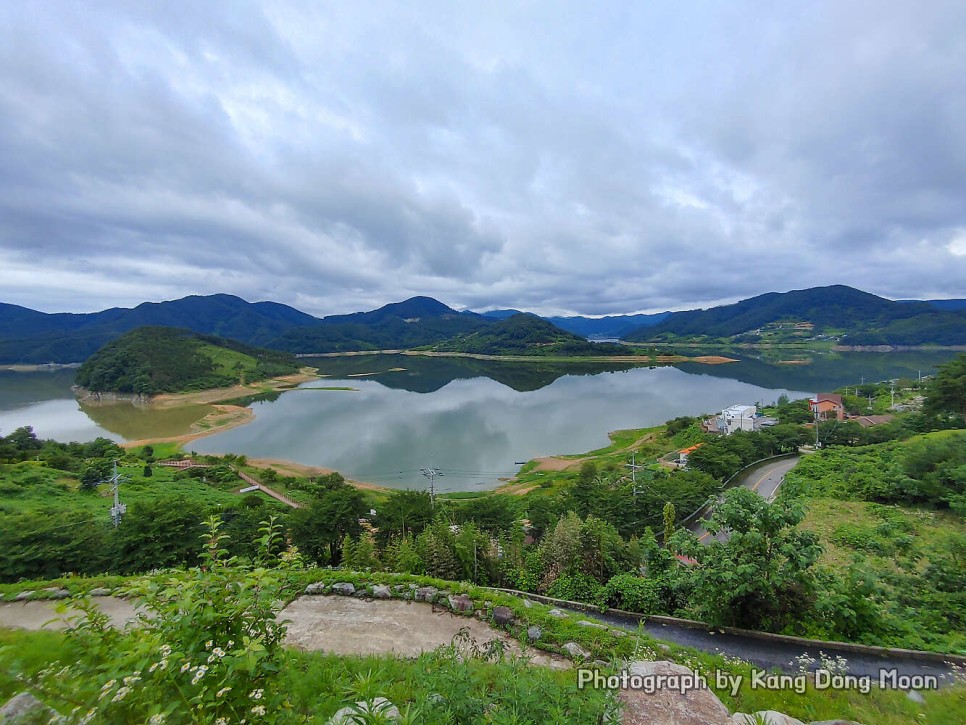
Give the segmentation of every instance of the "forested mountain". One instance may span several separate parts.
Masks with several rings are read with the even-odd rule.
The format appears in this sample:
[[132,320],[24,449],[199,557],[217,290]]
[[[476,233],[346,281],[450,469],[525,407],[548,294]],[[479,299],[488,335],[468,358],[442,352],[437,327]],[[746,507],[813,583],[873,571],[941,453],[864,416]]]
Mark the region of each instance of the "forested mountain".
[[841,284],[782,293],[767,293],[733,304],[707,309],[673,313],[657,325],[638,329],[623,338],[628,341],[670,341],[685,338],[720,339],[754,342],[777,330],[782,323],[796,323],[798,328],[788,325],[785,330],[795,329],[798,336],[805,339],[823,334],[841,337],[842,344],[871,345],[966,344],[966,311],[939,310],[929,302],[895,302]]
[[[652,314],[616,315],[594,318],[582,316],[566,316],[542,317],[547,321],[561,329],[568,331],[586,338],[618,338],[643,326],[649,326],[657,324],[671,314],[670,311]],[[514,309],[500,309],[481,313],[485,317],[495,319],[505,319],[521,312]]]
[[390,304],[373,311],[325,317],[312,325],[292,329],[271,342],[270,347],[297,353],[318,353],[361,350],[402,349],[431,344],[493,325],[493,321],[471,312],[459,312],[434,299],[426,297],[415,297],[403,302]]
[[[231,295],[216,294],[107,310],[91,314],[45,313],[0,302],[0,364],[29,363],[75,363],[84,361],[98,349],[125,332],[143,326],[175,327],[235,340],[241,343],[296,353],[405,349],[450,341],[463,346],[471,333],[488,333],[467,343],[479,349],[498,349],[506,329],[492,327],[521,314],[514,310],[495,310],[482,315],[467,311],[459,312],[434,299],[421,296],[366,312],[317,318],[273,301],[252,303]],[[620,315],[601,318],[555,317],[543,320],[557,329],[542,344],[565,342],[553,336],[567,330],[581,339],[568,343],[568,350],[586,349],[586,354],[608,354],[605,347],[582,348],[583,338],[620,337],[629,341],[678,341],[688,338],[752,341],[761,339],[763,326],[781,327],[781,322],[807,322],[794,332],[797,340],[834,333],[844,344],[873,345],[966,344],[966,309],[958,308],[959,300],[894,302],[841,285],[782,293],[769,293],[734,304],[705,310],[649,315]],[[520,349],[512,338],[508,349]],[[763,332],[774,337],[774,328]]]
[[287,330],[304,325],[318,323],[318,319],[288,306],[273,302],[250,303],[233,295],[218,294],[207,296],[190,296],[177,300],[158,303],[144,303],[134,308],[113,308],[96,313],[84,314],[60,313],[48,314],[13,305],[0,304],[0,364],[15,363],[70,363],[83,361],[109,341],[130,330],[144,326],[159,326],[183,328],[199,333],[216,335],[252,345],[266,345]]
[[92,392],[113,392],[146,395],[167,392],[179,392],[229,386],[297,372],[299,367],[293,356],[280,352],[250,347],[234,341],[194,333],[188,330],[162,327],[142,327],[128,332],[101,348],[78,369],[76,384]]
[[623,346],[609,343],[591,343],[582,337],[566,331],[535,315],[520,313],[491,324],[483,330],[460,336],[433,346],[433,350],[440,351],[495,355],[598,355],[631,354],[631,350]]

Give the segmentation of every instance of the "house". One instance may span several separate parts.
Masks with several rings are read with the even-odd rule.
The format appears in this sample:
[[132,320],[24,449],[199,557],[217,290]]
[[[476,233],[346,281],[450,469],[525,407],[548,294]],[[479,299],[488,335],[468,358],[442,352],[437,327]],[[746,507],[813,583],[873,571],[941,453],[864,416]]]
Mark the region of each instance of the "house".
[[841,395],[828,393],[820,393],[814,398],[810,399],[810,407],[813,415],[823,420],[834,419],[841,421],[845,419],[845,409]]
[[754,421],[757,414],[757,406],[753,405],[749,405],[735,404],[723,410],[716,420],[717,432],[725,435],[729,435],[739,430],[748,431],[754,431]]

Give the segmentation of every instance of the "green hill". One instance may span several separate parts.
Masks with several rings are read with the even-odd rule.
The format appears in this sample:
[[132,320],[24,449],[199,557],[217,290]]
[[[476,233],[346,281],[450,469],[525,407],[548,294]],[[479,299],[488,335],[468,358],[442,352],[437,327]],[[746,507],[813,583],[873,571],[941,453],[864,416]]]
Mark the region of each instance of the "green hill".
[[862,345],[913,345],[928,344],[951,345],[966,344],[966,314],[960,311],[938,309],[928,302],[895,302],[841,284],[782,293],[767,293],[732,304],[708,309],[673,313],[657,325],[638,329],[623,338],[628,341],[679,341],[685,338],[718,339],[723,338],[739,342],[808,340],[822,335],[840,338],[843,344]]
[[539,317],[528,313],[520,313],[492,323],[484,329],[433,345],[432,350],[443,352],[458,352],[493,355],[534,356],[564,355],[569,356],[587,356],[633,354],[631,350],[623,346],[610,343],[592,343],[579,336],[561,329]]
[[78,369],[75,384],[93,392],[112,392],[148,395],[169,392],[181,392],[221,387],[297,372],[299,366],[291,355],[247,346],[237,342],[216,337],[197,334],[187,330],[163,327],[141,327],[125,334],[101,348]]

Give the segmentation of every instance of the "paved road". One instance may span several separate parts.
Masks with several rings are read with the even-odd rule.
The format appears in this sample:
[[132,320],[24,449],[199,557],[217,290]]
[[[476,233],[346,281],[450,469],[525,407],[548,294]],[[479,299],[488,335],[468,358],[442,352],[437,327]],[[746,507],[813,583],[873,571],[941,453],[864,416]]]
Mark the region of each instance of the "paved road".
[[[799,671],[795,658],[805,653],[818,662],[822,652],[831,656],[839,655],[847,659],[849,675],[870,676],[877,680],[881,672],[895,669],[899,676],[935,675],[941,686],[954,682],[952,668],[944,663],[897,656],[883,657],[836,649],[835,643],[825,643],[820,646],[806,646],[691,628],[676,625],[648,622],[643,625],[646,632],[657,639],[713,653],[720,653],[746,661],[767,670],[775,668],[793,674]],[[569,610],[582,617],[592,617],[613,626],[637,632],[638,622],[614,614]]]
[[[799,462],[800,456],[791,457],[769,462],[754,467],[743,473],[738,484],[757,493],[770,502],[775,498],[778,488],[784,479],[785,474]],[[687,527],[698,537],[699,541],[706,543],[710,541],[711,535],[701,524],[699,519]],[[726,534],[720,532],[715,538],[720,541],[726,540]]]

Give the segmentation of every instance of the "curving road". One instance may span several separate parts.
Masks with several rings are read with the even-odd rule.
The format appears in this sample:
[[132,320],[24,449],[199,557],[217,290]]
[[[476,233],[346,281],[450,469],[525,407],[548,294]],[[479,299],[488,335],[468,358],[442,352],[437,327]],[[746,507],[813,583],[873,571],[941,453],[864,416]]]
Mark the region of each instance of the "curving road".
[[[794,673],[799,670],[795,659],[804,653],[818,662],[822,653],[832,656],[843,656],[847,661],[849,675],[868,676],[878,679],[882,671],[895,670],[901,676],[937,676],[939,686],[952,684],[955,680],[953,669],[949,664],[903,655],[899,653],[882,656],[874,654],[854,652],[833,642],[817,644],[792,643],[765,639],[734,633],[685,627],[681,625],[644,621],[643,628],[646,633],[657,639],[713,653],[718,653],[739,658],[767,670],[777,669],[787,673]],[[574,609],[569,611],[583,618],[592,618],[629,631],[637,631],[639,624],[637,620],[611,612],[605,613]]]
[[[796,456],[768,462],[752,468],[742,474],[737,484],[743,487],[756,492],[766,500],[770,502],[774,499],[786,473],[794,467],[800,460],[800,456]],[[687,526],[698,538],[703,543],[708,543],[711,539],[711,534],[704,528],[700,519]],[[726,541],[726,533],[719,532],[715,539],[719,541]]]

